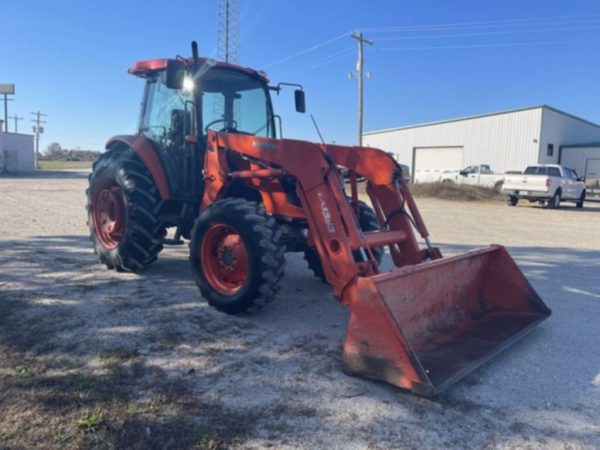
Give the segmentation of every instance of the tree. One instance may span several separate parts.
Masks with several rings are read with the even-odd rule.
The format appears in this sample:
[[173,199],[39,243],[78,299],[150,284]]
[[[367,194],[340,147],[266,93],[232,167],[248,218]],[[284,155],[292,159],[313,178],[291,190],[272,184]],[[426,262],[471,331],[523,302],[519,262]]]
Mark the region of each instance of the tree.
[[64,155],[65,151],[64,151],[59,143],[55,142],[52,143],[48,145],[45,153],[48,159],[52,160],[56,160],[61,159]]

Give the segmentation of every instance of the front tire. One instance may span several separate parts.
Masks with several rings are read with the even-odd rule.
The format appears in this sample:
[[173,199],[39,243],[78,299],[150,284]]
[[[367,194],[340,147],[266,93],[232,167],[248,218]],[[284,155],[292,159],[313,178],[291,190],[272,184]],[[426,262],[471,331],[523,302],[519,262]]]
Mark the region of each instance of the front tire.
[[281,243],[282,233],[277,228],[275,219],[267,215],[263,207],[259,207],[257,203],[238,198],[228,198],[214,203],[204,210],[196,220],[191,234],[190,251],[190,260],[195,281],[203,296],[210,305],[223,312],[231,314],[241,313],[253,307],[259,307],[271,302],[279,289],[285,266],[285,246]]
[[135,272],[140,271],[155,260],[163,247],[162,242],[166,233],[166,228],[156,213],[157,207],[161,200],[158,191],[150,174],[134,152],[130,150],[123,151],[107,151],[94,163],[92,172],[89,176],[89,185],[86,191],[87,199],[88,225],[95,252],[99,255],[100,261],[110,269]]
[[579,200],[576,204],[576,208],[583,208],[586,196],[586,191],[585,188],[582,192],[582,193]]

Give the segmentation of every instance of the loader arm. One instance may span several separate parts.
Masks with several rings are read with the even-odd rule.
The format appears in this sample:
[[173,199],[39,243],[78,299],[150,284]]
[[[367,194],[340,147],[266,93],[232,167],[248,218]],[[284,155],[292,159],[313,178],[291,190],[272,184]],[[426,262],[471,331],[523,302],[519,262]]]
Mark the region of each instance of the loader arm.
[[[334,296],[352,310],[342,358],[345,369],[350,373],[382,380],[424,396],[435,395],[476,368],[526,334],[551,314],[505,249],[496,245],[443,259],[441,253],[430,245],[427,230],[398,166],[390,156],[377,149],[314,144],[295,140],[279,140],[229,133],[209,132],[205,162],[205,191],[201,209],[226,195],[227,186],[232,179],[245,178],[256,180],[290,176],[297,180],[297,192],[327,279],[333,287]],[[338,166],[343,166],[367,179],[367,190],[383,228],[376,232],[362,232],[343,188]],[[396,268],[380,274],[369,249],[388,245]],[[254,170],[231,171],[227,162],[227,151],[237,152],[252,163]],[[426,240],[427,248],[420,250],[412,227]]]
[[[229,180],[243,176],[250,178],[265,178],[284,175],[293,177],[299,182],[297,191],[316,248],[319,253],[327,280],[334,287],[334,296],[343,301],[343,291],[356,276],[369,276],[378,273],[377,267],[368,256],[370,247],[386,245],[382,239],[369,238],[361,231],[344,192],[336,165],[322,146],[306,142],[286,139],[279,140],[227,133],[209,132],[205,167],[205,192],[201,209],[223,196]],[[232,172],[228,166],[225,149],[239,153],[265,166],[265,169],[241,173]],[[414,237],[408,228],[409,224],[400,217],[393,222],[398,226],[403,225],[409,232],[388,233],[388,239],[406,238],[410,234],[415,245],[414,254],[419,253]],[[353,253],[357,251],[363,255],[360,261],[356,260]],[[393,180],[394,174],[390,172],[385,180]]]

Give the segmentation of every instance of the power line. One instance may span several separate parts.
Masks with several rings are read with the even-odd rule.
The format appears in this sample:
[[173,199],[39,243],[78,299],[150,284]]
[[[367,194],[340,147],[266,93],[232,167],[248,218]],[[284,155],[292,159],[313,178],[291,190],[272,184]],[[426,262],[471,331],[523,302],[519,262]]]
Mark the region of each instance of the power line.
[[483,44],[436,46],[406,47],[399,47],[381,48],[375,49],[378,51],[401,51],[424,50],[441,50],[460,49],[483,48],[506,47],[553,45],[559,44],[580,43],[582,40],[566,40],[564,41],[551,41],[529,42],[498,43]]
[[337,61],[349,54],[354,52],[355,48],[351,47],[337,52],[332,53],[322,57],[320,57],[305,64],[288,69],[281,72],[275,72],[275,75],[278,77],[285,75],[301,73]]
[[439,24],[406,26],[396,27],[382,27],[364,28],[363,31],[379,33],[394,32],[423,31],[457,29],[468,29],[485,27],[516,26],[541,25],[554,25],[584,24],[589,21],[599,19],[600,15],[589,15],[585,16],[563,16],[545,17],[521,19],[513,19],[492,21],[462,22]]
[[[363,31],[383,32],[434,31],[469,29],[475,30],[487,27],[496,28],[503,26],[513,27],[524,27],[534,25],[543,26],[562,25],[562,28],[513,30],[502,30],[479,33],[416,36],[383,37],[377,40],[387,41],[437,38],[470,37],[518,34],[533,32],[550,32],[589,29],[595,29],[600,27],[600,15],[592,16],[556,16],[520,19],[513,19],[493,21],[463,22],[442,24],[396,27],[365,28]],[[351,34],[349,31],[338,35],[281,59],[262,66],[266,69],[279,65],[327,46]],[[316,59],[304,65],[277,73],[277,75],[304,72],[329,64],[338,60],[345,54],[345,49]],[[377,49],[386,51],[399,50],[425,50],[461,48],[479,48],[477,44],[472,45],[435,47],[437,46],[392,48]],[[484,47],[496,47],[557,44],[562,42],[544,42],[524,43],[520,42],[507,44],[479,44]],[[581,26],[574,28],[577,24],[590,26]]]
[[297,57],[308,53],[328,45],[341,39],[349,35],[349,31],[342,34],[305,49],[281,59],[262,66],[265,69],[277,65],[281,64]]
[[353,53],[354,49],[352,51],[345,54],[317,64],[311,64],[307,66],[299,68],[298,70],[295,70],[283,72],[283,75],[278,73],[272,78],[280,78],[283,76],[289,76],[293,74],[295,76],[298,74],[304,73],[333,63],[341,60],[345,57],[350,53]]
[[542,32],[572,31],[586,30],[591,29],[596,29],[600,28],[600,21],[596,26],[583,27],[577,27],[542,29],[509,30],[478,33],[443,34],[434,35],[434,34],[423,36],[409,36],[387,37],[378,38],[378,41],[388,41],[411,40],[421,40],[445,38],[470,37],[492,36],[503,35],[522,34]]
[[[396,33],[401,32],[436,31],[470,29],[492,28],[507,27],[523,27],[539,25],[548,26],[555,25],[559,26],[592,25],[599,23],[600,15],[586,16],[555,16],[521,19],[511,19],[494,21],[462,22],[441,24],[395,27],[380,27],[364,28],[363,31],[382,33],[392,32]],[[282,64],[331,44],[351,34],[350,32],[346,32],[339,35],[314,45],[290,55],[262,66],[265,69]],[[401,40],[405,38],[383,38],[380,40]],[[513,32],[521,32],[517,30],[510,30]],[[534,30],[526,30],[522,32],[533,31]],[[559,31],[567,31],[570,29],[560,30]],[[419,36],[413,39],[421,39]],[[557,31],[552,29],[546,31]],[[412,39],[410,36],[405,39]],[[510,34],[507,30],[506,34]]]

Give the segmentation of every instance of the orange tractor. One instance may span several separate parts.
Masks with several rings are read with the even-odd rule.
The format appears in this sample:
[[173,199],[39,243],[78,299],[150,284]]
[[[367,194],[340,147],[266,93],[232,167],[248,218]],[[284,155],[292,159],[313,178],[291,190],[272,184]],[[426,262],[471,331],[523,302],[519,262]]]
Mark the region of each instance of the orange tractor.
[[[164,245],[190,241],[190,264],[202,296],[216,309],[235,315],[270,301],[279,290],[285,267],[285,252],[303,252],[310,268],[332,286],[334,297],[352,310],[343,352],[343,367],[350,373],[386,381],[420,395],[433,396],[517,340],[551,314],[504,248],[496,245],[443,259],[440,250],[431,245],[427,230],[403,176],[402,169],[387,152],[372,148],[318,144],[281,138],[271,103],[270,90],[279,93],[284,83],[271,87],[263,72],[198,57],[197,46],[192,43],[192,58],[159,59],[135,63],[128,72],[145,80],[145,91],[138,134],[111,137],[105,153],[95,162],[88,189],[88,222],[95,249],[105,266],[121,271],[139,271],[155,260]],[[378,267],[386,247],[396,268],[382,273]],[[358,199],[357,181],[364,182],[372,207]],[[295,90],[296,109],[303,113],[306,107],[302,88]],[[165,238],[168,227],[175,227],[174,238]],[[420,246],[414,229],[424,241]]]

